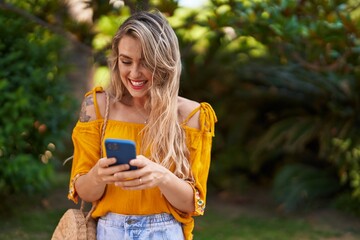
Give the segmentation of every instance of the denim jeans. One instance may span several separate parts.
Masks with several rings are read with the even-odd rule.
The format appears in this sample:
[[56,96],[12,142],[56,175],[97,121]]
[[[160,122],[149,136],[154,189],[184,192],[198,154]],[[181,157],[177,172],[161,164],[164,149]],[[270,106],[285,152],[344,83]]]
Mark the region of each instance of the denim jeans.
[[108,213],[108,214],[100,218],[97,225],[97,240],[184,240],[184,237],[181,224],[170,214],[164,213],[152,215],[124,215],[112,213]]

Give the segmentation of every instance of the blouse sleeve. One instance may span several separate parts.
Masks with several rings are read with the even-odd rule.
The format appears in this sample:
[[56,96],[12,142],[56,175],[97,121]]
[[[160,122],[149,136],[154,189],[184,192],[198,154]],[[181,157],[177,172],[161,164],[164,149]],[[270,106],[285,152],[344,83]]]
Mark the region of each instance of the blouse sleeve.
[[190,181],[188,181],[192,187],[194,192],[194,197],[195,211],[191,214],[194,216],[203,215],[204,213],[206,203],[207,181],[209,172],[211,157],[212,139],[215,135],[215,123],[217,122],[217,118],[215,113],[211,106],[207,103],[201,103],[199,108],[200,112],[199,120],[200,122],[200,131],[195,133],[193,132],[188,135],[188,144],[190,152],[190,162],[192,170],[193,175],[193,179]]
[[100,150],[101,146],[100,139],[100,135],[103,121],[99,115],[98,105],[96,98],[96,93],[103,90],[100,88],[94,88],[92,91],[88,92],[85,96],[93,95],[96,114],[98,119],[93,121],[87,122],[82,122],[78,121],[74,129],[73,128],[72,138],[74,149],[73,159],[71,173],[70,178],[68,198],[76,203],[78,202],[78,196],[76,192],[75,186],[75,182],[78,177],[87,173],[96,163],[100,158]]
[[73,142],[74,146],[74,151],[72,167],[71,172],[68,198],[76,203],[77,203],[78,199],[76,191],[74,186],[76,179],[80,176],[85,174],[89,172],[92,167],[96,164],[100,157],[100,133],[99,135],[100,128],[98,120],[93,122],[84,123],[82,122],[78,122],[74,129],[72,137]]

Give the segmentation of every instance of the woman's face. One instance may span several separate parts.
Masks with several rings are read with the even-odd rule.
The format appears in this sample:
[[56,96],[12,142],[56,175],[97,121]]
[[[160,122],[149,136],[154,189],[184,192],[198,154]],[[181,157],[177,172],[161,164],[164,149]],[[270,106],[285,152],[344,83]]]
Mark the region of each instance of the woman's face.
[[141,44],[139,40],[131,36],[125,35],[120,41],[118,46],[118,50],[119,54],[118,59],[119,71],[121,80],[129,92],[132,97],[137,98],[145,98],[149,89],[152,84],[152,72],[145,67],[145,60],[142,55],[142,49]]

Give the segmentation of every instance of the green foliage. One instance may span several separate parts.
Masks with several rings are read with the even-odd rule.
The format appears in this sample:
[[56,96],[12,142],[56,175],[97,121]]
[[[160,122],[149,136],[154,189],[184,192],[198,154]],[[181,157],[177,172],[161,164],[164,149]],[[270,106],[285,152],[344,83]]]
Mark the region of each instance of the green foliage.
[[60,50],[64,45],[60,39],[52,34],[47,30],[20,17],[0,10],[0,17],[0,93],[0,173],[1,177],[0,184],[0,194],[3,195],[21,192],[31,193],[38,190],[43,190],[50,185],[49,181],[53,173],[54,163],[50,162],[56,150],[61,150],[67,127],[73,119],[73,102],[66,93],[68,89],[63,75],[65,68],[61,61]]
[[[111,7],[108,1],[90,1],[87,6],[94,10],[93,26],[82,24],[69,20],[67,9],[52,1],[15,1],[21,7],[32,11],[35,15],[52,24],[62,25],[84,43],[92,43],[95,51],[95,61],[100,66],[94,82],[106,85],[108,74],[105,69],[107,50],[113,34],[120,23],[133,11],[150,7],[156,7],[166,14],[178,35],[182,53],[183,67],[181,95],[200,101],[208,101],[214,106],[219,119],[213,151],[213,161],[209,181],[215,188],[236,190],[243,187],[244,177],[268,183],[274,178],[274,192],[277,198],[288,209],[292,209],[306,201],[332,194],[342,185],[346,191],[351,190],[353,199],[360,197],[359,140],[359,115],[360,100],[358,96],[360,67],[358,54],[360,49],[359,30],[359,10],[354,0],[317,1],[288,1],[278,0],[260,1],[238,0],[212,0],[206,8],[195,10],[177,8],[177,1],[126,1],[128,5],[118,9]],[[3,112],[7,124],[0,130],[0,144],[0,157],[7,156],[14,164],[14,168],[8,168],[5,177],[19,171],[19,166],[40,158],[45,163],[50,155],[54,141],[49,133],[61,128],[58,123],[67,121],[49,120],[55,114],[49,110],[49,115],[45,115],[47,105],[40,105],[34,110],[35,103],[43,102],[49,105],[57,102],[49,85],[45,88],[50,94],[42,90],[45,83],[59,74],[59,68],[43,70],[28,64],[34,62],[29,56],[39,56],[50,52],[48,42],[52,35],[28,23],[18,25],[28,29],[20,33],[18,37],[1,39],[1,51],[10,44],[23,51],[10,51],[0,62],[16,62],[12,66],[0,65],[6,69],[0,79],[0,90],[5,92],[0,98],[5,98]],[[30,181],[27,176],[49,176],[51,168],[37,160],[24,176],[20,175],[17,180],[26,179],[28,189],[38,185]],[[36,83],[40,86],[34,89],[18,72],[26,74],[26,79],[48,79]],[[0,181],[0,189],[5,189],[11,180],[9,176]],[[28,96],[29,88],[38,93],[36,100]],[[56,107],[56,115],[65,116],[67,112],[62,112]],[[15,75],[17,80],[7,81],[9,75]],[[50,63],[58,62],[53,59],[45,59]],[[29,118],[21,117],[30,112]],[[13,34],[11,29],[1,28]],[[38,169],[43,169],[42,173],[37,175]],[[10,149],[6,144],[17,146]],[[35,34],[24,34],[29,30]],[[330,175],[327,169],[334,169]],[[18,59],[26,59],[26,63]],[[13,68],[18,71],[9,72]],[[52,73],[45,76],[46,71]]]
[[283,167],[276,176],[274,180],[274,195],[276,200],[282,203],[282,208],[286,211],[292,210],[310,203],[315,199],[324,198],[333,195],[340,189],[340,184],[334,176],[332,176],[330,172],[323,169],[318,169],[310,165],[298,164],[288,164]]
[[[353,197],[359,196],[360,186],[359,180],[358,137],[360,132],[359,117],[360,105],[359,90],[360,60],[358,56],[360,47],[359,16],[355,1],[336,0],[332,1],[291,1],[275,0],[261,1],[239,0],[211,0],[206,8],[199,10],[177,8],[177,1],[127,1],[127,6],[117,9],[109,7],[108,1],[91,2],[88,6],[94,9],[93,26],[89,34],[82,38],[84,42],[91,41],[96,52],[95,60],[100,70],[96,72],[95,82],[105,84],[104,78],[108,78],[108,74],[100,67],[106,65],[107,50],[113,34],[120,23],[132,12],[140,8],[156,7],[167,15],[178,36],[182,54],[183,68],[181,90],[181,95],[196,100],[210,102],[215,109],[219,120],[216,129],[213,151],[213,160],[209,180],[217,189],[239,188],[242,184],[234,184],[235,180],[247,177],[251,180],[269,183],[275,177],[274,190],[281,201],[292,202],[293,208],[304,199],[299,192],[292,192],[290,201],[285,197],[290,190],[281,187],[291,178],[291,174],[297,174],[298,181],[294,182],[298,189],[306,189],[310,198],[321,197],[334,192],[339,186],[333,182],[341,183],[344,188],[353,192]],[[323,187],[328,184],[335,186],[325,193],[319,188],[318,179]],[[305,171],[294,170],[293,163],[298,163]],[[327,169],[335,169],[336,174],[327,175]],[[352,144],[343,146],[347,141]],[[20,89],[19,95],[24,94]]]
[[346,191],[338,195],[334,201],[333,200],[332,206],[344,212],[346,212],[354,216],[360,217],[360,207],[358,199],[353,197],[352,194]]
[[357,140],[358,138],[350,138],[343,140],[338,138],[334,138],[332,142],[335,149],[334,153],[329,158],[338,166],[341,183],[350,185],[353,190],[352,196],[357,199],[360,199],[360,144]]
[[[211,173],[218,187],[227,189],[229,180],[245,174],[253,180],[263,180],[268,183],[274,175],[283,174],[277,170],[290,163],[296,162],[314,166],[336,167],[338,175],[323,179],[324,183],[332,184],[334,180],[340,182],[346,187],[351,187],[355,197],[358,191],[358,167],[359,161],[352,151],[358,147],[360,100],[357,93],[360,91],[358,50],[360,46],[359,33],[359,19],[352,18],[352,7],[345,1],[279,1],[213,0],[205,10],[193,11],[177,10],[171,20],[180,39],[184,68],[182,82],[182,94],[193,99],[211,102],[217,113],[219,121],[215,141]],[[335,139],[351,139],[352,145],[347,151],[334,146]],[[342,178],[345,173],[348,177]]]

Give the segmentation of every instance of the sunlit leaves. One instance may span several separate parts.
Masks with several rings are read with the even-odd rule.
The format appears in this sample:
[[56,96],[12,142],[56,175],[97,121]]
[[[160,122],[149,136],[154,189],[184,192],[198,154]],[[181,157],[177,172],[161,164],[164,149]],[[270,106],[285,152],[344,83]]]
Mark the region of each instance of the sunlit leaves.
[[110,83],[110,73],[108,67],[102,66],[96,69],[93,79],[94,79],[93,85],[96,86],[101,86],[104,88],[108,87]]
[[1,177],[0,186],[0,194],[3,195],[16,193],[22,191],[28,193],[46,189],[50,184],[50,179],[53,173],[54,161],[50,161],[54,156],[55,146],[62,148],[66,129],[73,118],[73,105],[68,93],[68,88],[64,82],[63,73],[65,67],[61,61],[60,51],[64,45],[62,41],[47,30],[16,15],[1,11],[0,18],[0,26],[1,30],[0,45],[0,96],[0,173]]

